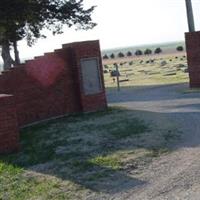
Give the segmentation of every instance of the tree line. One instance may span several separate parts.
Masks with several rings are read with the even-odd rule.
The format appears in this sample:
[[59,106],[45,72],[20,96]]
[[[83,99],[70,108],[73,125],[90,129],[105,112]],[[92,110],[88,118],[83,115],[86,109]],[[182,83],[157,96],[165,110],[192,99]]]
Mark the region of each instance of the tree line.
[[[163,52],[163,50],[160,47],[156,48],[153,52],[152,50],[148,48],[143,51],[139,49],[136,50],[134,54],[130,51],[129,51],[125,54],[121,52],[120,52],[116,55],[113,53],[112,53],[108,56],[106,53],[103,57],[103,59],[110,59],[108,58],[115,59],[113,58],[117,57],[121,58],[124,57],[128,56],[127,57],[135,55],[136,56],[146,55],[150,55],[154,53],[155,54],[159,54]],[[182,51],[185,49],[181,46],[177,46],[176,49],[178,51]]]

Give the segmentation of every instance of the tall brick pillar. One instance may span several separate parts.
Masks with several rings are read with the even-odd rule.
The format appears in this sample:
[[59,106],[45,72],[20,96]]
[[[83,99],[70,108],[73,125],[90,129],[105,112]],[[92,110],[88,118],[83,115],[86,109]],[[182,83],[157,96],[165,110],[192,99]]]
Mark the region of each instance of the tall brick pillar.
[[76,76],[75,78],[77,83],[80,103],[81,107],[81,110],[85,112],[92,111],[102,110],[106,108],[107,104],[105,90],[103,73],[101,55],[99,41],[95,40],[93,41],[77,42],[65,45],[62,46],[65,48],[70,47],[73,54],[74,65],[73,68],[75,69]]
[[188,67],[189,71],[190,87],[193,88],[199,88],[200,86],[200,31],[196,31],[198,32],[191,32],[185,33],[186,49],[187,53]]
[[8,153],[16,151],[19,149],[19,135],[17,119],[16,110],[14,101],[14,97],[11,95],[0,94],[0,153]]

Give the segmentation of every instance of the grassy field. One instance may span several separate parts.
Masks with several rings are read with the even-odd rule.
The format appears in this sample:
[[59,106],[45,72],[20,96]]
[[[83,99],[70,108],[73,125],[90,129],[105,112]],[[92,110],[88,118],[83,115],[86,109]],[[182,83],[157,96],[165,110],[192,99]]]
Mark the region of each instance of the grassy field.
[[4,200],[50,199],[54,200],[59,199],[103,199],[120,191],[125,190],[138,184],[142,184],[137,178],[141,171],[160,155],[169,153],[171,144],[175,143],[180,136],[180,134],[172,123],[164,123],[161,129],[151,122],[138,119],[136,115],[137,111],[131,111],[120,108],[109,108],[108,110],[101,112],[86,114],[72,116],[47,122],[21,130],[21,150],[19,153],[7,156],[0,156],[0,199]]
[[148,85],[165,84],[178,83],[189,82],[188,77],[187,60],[186,56],[184,52],[180,53],[172,54],[164,54],[149,56],[128,57],[122,58],[103,60],[104,70],[104,78],[106,87],[116,87],[116,81],[110,75],[110,71],[115,70],[115,66],[112,64],[117,63],[119,67],[121,86],[127,86]]

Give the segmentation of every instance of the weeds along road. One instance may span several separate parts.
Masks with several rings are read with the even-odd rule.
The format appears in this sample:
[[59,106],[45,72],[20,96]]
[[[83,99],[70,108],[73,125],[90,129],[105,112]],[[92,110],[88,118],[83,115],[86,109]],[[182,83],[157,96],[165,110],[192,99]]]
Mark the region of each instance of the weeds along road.
[[145,120],[154,122],[160,127],[164,126],[168,123],[173,123],[177,126],[177,131],[180,131],[182,136],[179,142],[173,147],[173,151],[169,154],[160,157],[154,161],[140,174],[133,176],[142,182],[146,183],[128,190],[128,191],[116,194],[112,199],[131,199],[142,200],[149,199],[158,200],[171,199],[169,200],[178,199],[198,200],[200,196],[200,92],[196,91],[189,91],[188,84],[173,84],[175,85],[153,86],[124,88],[119,92],[113,89],[108,91],[107,94],[109,104],[113,106],[121,106],[126,108],[129,110],[134,110],[138,117]]

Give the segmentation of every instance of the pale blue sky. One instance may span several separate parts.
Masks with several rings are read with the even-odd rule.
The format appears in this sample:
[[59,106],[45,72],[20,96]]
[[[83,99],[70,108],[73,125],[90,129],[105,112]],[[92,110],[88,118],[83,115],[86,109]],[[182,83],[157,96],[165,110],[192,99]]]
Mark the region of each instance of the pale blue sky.
[[[20,53],[21,57],[32,57],[36,55],[40,55],[45,52],[53,51],[56,48],[60,48],[62,44],[70,42],[96,39],[100,39],[101,48],[103,49],[126,46],[131,46],[143,44],[148,44],[184,40],[184,32],[188,32],[187,20],[186,15],[185,0],[85,0],[86,6],[93,5],[98,5],[93,15],[93,20],[98,23],[98,26],[92,30],[88,31],[75,31],[75,30],[66,28],[63,35],[56,36],[52,36],[49,33],[47,39],[40,39],[32,48],[28,48],[25,44],[25,42],[20,42],[19,45]],[[192,0],[195,20],[196,30],[200,30],[200,0]]]

